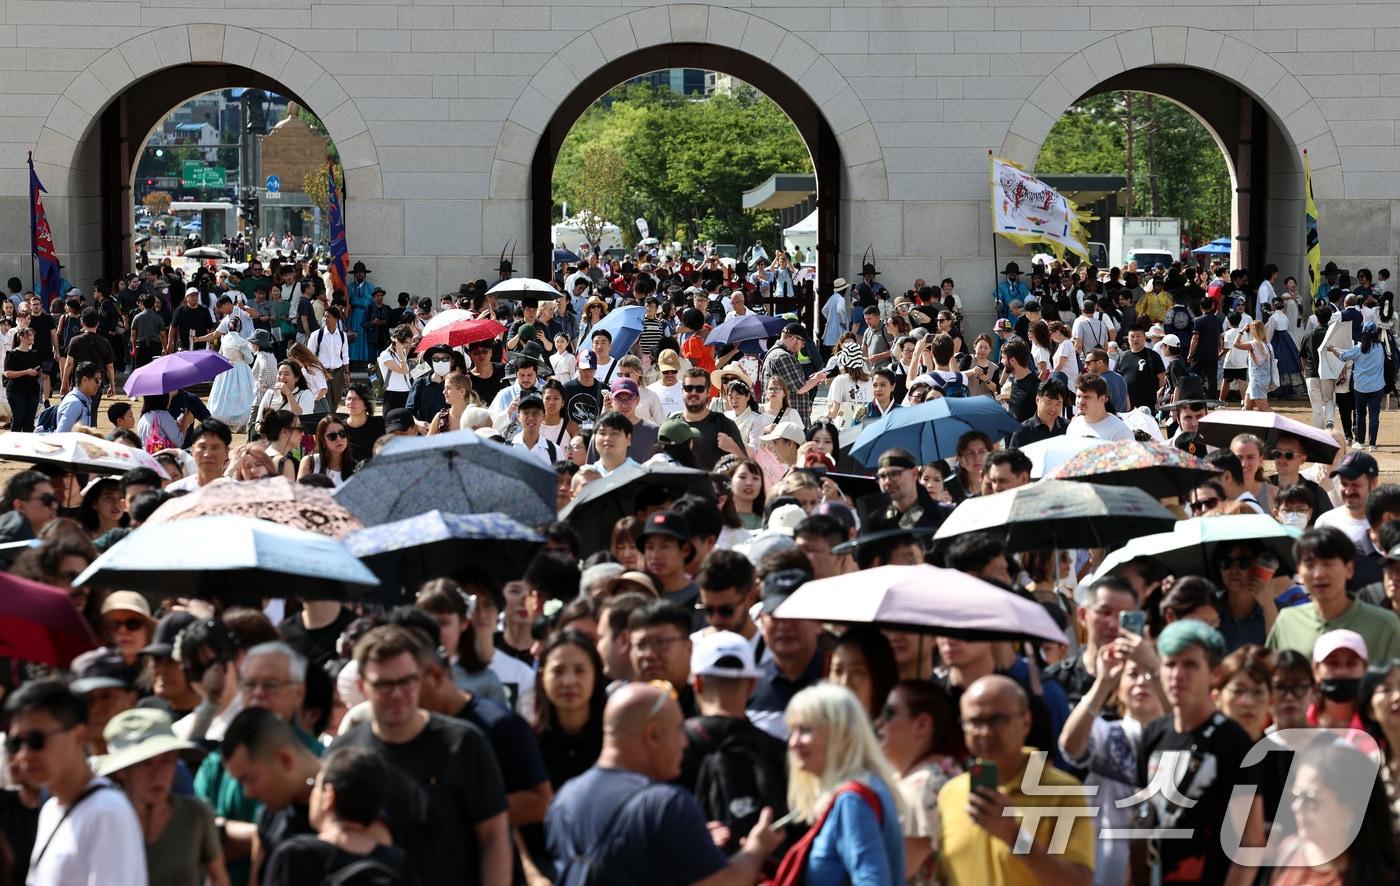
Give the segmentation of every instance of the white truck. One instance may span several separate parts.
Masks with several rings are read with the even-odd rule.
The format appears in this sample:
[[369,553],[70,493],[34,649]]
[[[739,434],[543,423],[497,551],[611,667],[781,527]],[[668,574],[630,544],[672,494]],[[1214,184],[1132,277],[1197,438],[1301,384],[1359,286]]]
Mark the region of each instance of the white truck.
[[1142,217],[1111,217],[1109,221],[1109,240],[1108,255],[1109,267],[1122,267],[1135,260],[1138,270],[1149,270],[1158,263],[1169,267],[1172,262],[1179,260],[1181,248],[1181,221],[1176,218]]

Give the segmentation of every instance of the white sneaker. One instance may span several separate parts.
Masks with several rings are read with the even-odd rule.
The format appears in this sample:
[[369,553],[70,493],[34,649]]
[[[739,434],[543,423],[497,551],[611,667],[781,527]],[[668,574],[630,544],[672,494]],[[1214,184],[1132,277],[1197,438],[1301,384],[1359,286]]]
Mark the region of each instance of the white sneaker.
[[1377,452],[1377,448],[1374,444],[1367,447],[1367,451],[1371,453]]
[[1364,448],[1364,444],[1362,444],[1359,440],[1352,442],[1351,447],[1354,450],[1360,451]]

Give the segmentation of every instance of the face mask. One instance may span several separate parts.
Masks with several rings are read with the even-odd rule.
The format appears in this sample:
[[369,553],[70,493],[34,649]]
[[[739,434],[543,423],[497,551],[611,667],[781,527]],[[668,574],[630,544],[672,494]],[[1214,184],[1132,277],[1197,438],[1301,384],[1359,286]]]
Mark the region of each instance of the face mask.
[[1321,695],[1329,701],[1340,703],[1354,702],[1359,690],[1360,678],[1335,678],[1333,679],[1324,679],[1319,682],[1319,690]]
[[432,362],[434,374],[441,376],[445,376],[451,371],[451,365],[450,361],[435,361]]
[[1301,529],[1307,526],[1309,514],[1306,512],[1290,511],[1292,512],[1281,512],[1279,516],[1279,520],[1283,525],[1294,527]]

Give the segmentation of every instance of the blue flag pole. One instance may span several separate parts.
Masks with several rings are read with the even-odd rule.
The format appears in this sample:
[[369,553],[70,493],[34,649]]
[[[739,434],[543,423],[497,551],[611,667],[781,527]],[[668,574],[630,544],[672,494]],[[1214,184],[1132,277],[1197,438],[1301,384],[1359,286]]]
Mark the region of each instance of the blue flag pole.
[[32,157],[32,151],[28,151],[28,167],[30,174],[29,199],[30,227],[31,281],[31,290],[38,292],[37,281],[37,258],[35,249],[36,231],[36,223],[35,208],[36,196],[34,192],[34,183],[36,179]]

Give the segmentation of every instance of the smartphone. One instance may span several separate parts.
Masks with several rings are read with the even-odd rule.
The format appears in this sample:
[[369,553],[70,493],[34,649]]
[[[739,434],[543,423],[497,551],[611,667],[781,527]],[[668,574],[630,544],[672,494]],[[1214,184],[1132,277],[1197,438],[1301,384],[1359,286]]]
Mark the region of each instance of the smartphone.
[[1119,617],[1120,627],[1125,630],[1138,636],[1142,636],[1144,632],[1146,616],[1144,610],[1126,610],[1121,612]]
[[979,788],[986,788],[992,791],[997,791],[999,787],[999,782],[997,764],[993,761],[981,759],[977,759],[972,764],[969,770],[971,791],[975,792]]
[[770,826],[770,830],[776,832],[784,829],[795,822],[797,813],[794,811],[788,813],[772,822]]

